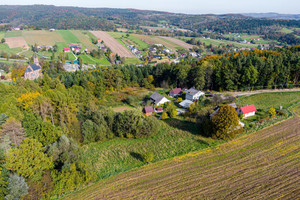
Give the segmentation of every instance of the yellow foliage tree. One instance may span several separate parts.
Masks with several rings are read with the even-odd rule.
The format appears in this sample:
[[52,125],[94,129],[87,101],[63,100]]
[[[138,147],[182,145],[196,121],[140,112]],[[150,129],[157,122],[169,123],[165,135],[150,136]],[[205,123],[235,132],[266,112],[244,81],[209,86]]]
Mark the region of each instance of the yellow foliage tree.
[[21,94],[21,98],[20,96],[17,101],[18,101],[18,106],[26,110],[26,109],[30,108],[32,104],[33,104],[35,99],[39,96],[40,96],[42,95],[38,92],[28,92],[24,94]]
[[268,112],[271,116],[272,118],[275,117],[276,113],[276,111],[274,107],[271,107]]

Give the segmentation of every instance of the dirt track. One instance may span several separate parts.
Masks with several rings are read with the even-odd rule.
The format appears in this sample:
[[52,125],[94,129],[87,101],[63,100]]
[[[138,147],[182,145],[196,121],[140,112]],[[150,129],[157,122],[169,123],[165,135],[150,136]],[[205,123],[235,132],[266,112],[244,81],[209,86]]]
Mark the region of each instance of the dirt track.
[[242,137],[214,148],[192,153],[171,159],[149,165],[123,173],[111,178],[99,182],[79,192],[73,194],[64,199],[177,199],[300,199],[300,118],[294,117],[284,122],[251,134]]
[[103,40],[105,45],[109,48],[110,48],[112,52],[117,54],[122,57],[128,57],[126,58],[135,57],[127,48],[122,45],[116,40],[108,34],[106,32],[100,31],[89,31],[94,35],[98,38],[98,39]]
[[274,89],[270,90],[272,89],[259,90],[251,91],[235,92],[224,92],[224,94],[230,94],[236,96],[249,96],[254,94],[263,93],[281,92],[291,92],[300,91],[300,88],[295,88],[291,89]]

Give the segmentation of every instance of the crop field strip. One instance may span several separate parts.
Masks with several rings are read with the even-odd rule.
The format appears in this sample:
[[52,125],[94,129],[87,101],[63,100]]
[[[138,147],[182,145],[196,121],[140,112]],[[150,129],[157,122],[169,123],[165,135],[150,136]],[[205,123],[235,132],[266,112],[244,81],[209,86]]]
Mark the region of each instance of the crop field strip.
[[244,136],[214,148],[207,149],[203,151],[191,153],[172,159],[145,166],[100,182],[71,195],[66,199],[238,199],[297,199],[300,195],[300,117],[295,117],[281,123],[249,135]]
[[187,43],[181,40],[174,38],[169,37],[165,37],[161,36],[161,38],[163,38],[172,42],[188,50],[193,48],[193,45]]
[[34,44],[41,45],[55,45],[55,44],[60,42],[64,42],[64,40],[61,35],[56,32],[52,32],[43,30],[36,30],[34,31],[23,31],[23,34],[25,39],[29,45],[36,45]]
[[117,53],[119,56],[128,58],[135,57],[127,48],[122,45],[115,39],[107,33],[102,31],[89,31],[94,35],[98,38],[98,39],[103,40],[105,45],[112,50],[113,53]]
[[5,40],[6,44],[10,47],[9,48],[13,49],[11,48],[23,48],[28,47],[28,46],[24,38],[22,37],[7,37],[9,38],[5,38]]
[[98,49],[97,46],[92,43],[88,35],[82,33],[82,31],[78,30],[73,30],[71,31],[80,41],[80,43],[82,43],[84,47],[85,47],[90,50],[96,50]]
[[161,44],[170,49],[175,50],[181,48],[180,46],[168,40],[162,38],[156,37],[153,36],[153,37],[145,35],[133,34],[131,34],[135,37],[149,44],[149,45],[160,44]]

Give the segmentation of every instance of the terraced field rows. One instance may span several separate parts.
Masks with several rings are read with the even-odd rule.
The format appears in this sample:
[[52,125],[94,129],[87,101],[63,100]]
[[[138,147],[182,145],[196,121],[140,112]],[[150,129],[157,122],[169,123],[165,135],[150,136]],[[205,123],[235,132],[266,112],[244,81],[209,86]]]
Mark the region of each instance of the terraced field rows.
[[174,38],[169,37],[165,37],[161,36],[161,38],[165,39],[174,43],[188,50],[193,48],[193,45],[187,43],[181,40]]
[[157,44],[161,44],[170,49],[174,50],[182,48],[184,48],[179,45],[178,45],[171,41],[164,39],[165,38],[147,36],[147,35],[132,34],[133,36],[138,38],[143,41],[151,45]]
[[101,181],[81,191],[68,196],[67,199],[180,199],[300,199],[300,117],[295,117],[286,121],[271,127],[226,143],[215,148],[189,154],[169,160],[160,162],[127,172],[106,180]]

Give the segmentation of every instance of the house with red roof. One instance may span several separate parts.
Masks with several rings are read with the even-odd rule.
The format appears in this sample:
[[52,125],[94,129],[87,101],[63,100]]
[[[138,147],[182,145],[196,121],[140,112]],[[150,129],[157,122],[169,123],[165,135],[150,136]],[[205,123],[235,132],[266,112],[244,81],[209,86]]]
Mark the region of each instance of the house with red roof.
[[66,53],[71,52],[71,49],[69,48],[64,48],[64,52]]
[[256,111],[257,111],[257,110],[253,104],[252,105],[244,106],[245,107],[240,107],[237,111],[238,114],[244,114],[244,118],[251,117],[249,116],[254,116]]
[[144,108],[144,112],[146,116],[150,116],[151,115],[155,112],[152,106],[147,106]]
[[182,93],[182,89],[180,88],[176,88],[172,89],[169,93],[170,96],[175,97],[178,95],[180,95]]

